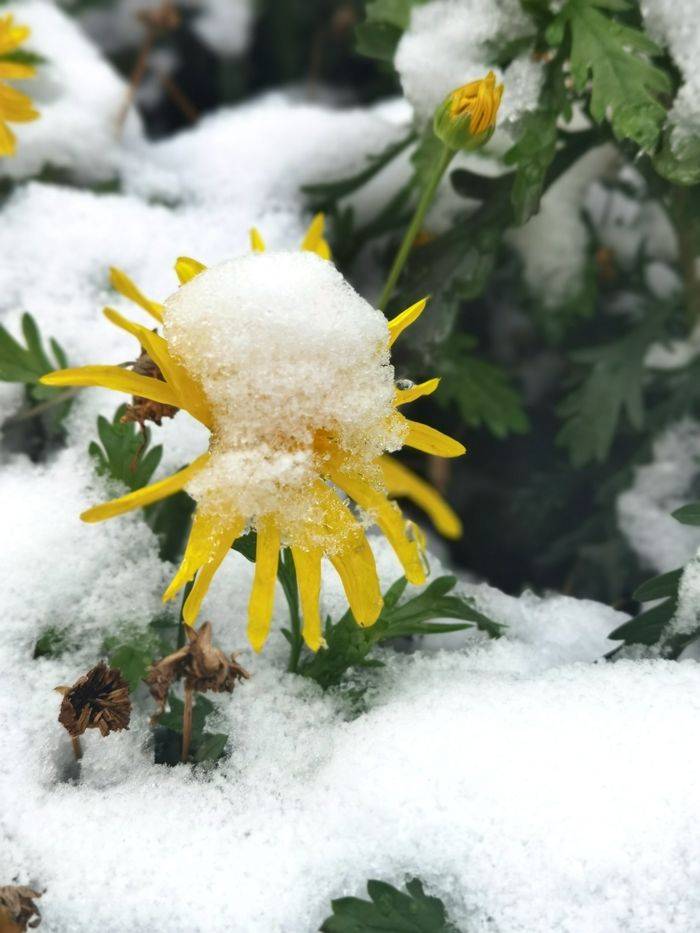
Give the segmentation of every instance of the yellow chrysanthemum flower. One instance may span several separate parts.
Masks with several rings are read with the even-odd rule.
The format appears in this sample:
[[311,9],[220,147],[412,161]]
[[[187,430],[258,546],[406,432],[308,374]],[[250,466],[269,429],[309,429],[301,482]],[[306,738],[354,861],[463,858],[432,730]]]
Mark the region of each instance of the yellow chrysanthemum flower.
[[31,98],[8,84],[7,81],[28,79],[35,75],[35,68],[25,62],[13,59],[13,55],[30,34],[29,27],[15,24],[13,14],[8,14],[0,18],[0,157],[13,155],[16,150],[16,138],[7,123],[31,122],[39,117],[39,113],[34,108]]
[[504,88],[502,84],[497,86],[494,73],[490,70],[486,77],[471,82],[451,92],[435,112],[434,127],[436,135],[452,150],[467,149],[475,149],[486,143],[494,131]]
[[280,547],[290,547],[297,573],[305,643],[314,651],[323,644],[319,604],[322,557],[327,557],[338,572],[355,618],[362,627],[375,623],[383,603],[374,559],[363,525],[350,508],[346,495],[380,528],[393,547],[411,583],[425,582],[421,535],[388,496],[407,496],[425,510],[442,533],[452,538],[460,535],[460,520],[434,489],[386,454],[404,444],[434,455],[452,457],[465,453],[463,445],[429,426],[405,419],[399,408],[436,390],[439,380],[396,386],[388,348],[421,313],[427,301],[421,300],[390,321],[356,294],[328,259],[331,253],[323,235],[323,215],[315,217],[299,252],[267,252],[258,230],[251,231],[252,253],[211,268],[184,256],[174,265],[182,287],[163,304],[148,299],[123,272],[112,270],[112,284],[123,295],[142,307],[163,327],[164,336],[127,319],[111,308],[104,309],[108,320],[134,336],[162,374],[161,380],[116,366],[89,366],[50,373],[41,380],[51,386],[102,386],[187,411],[211,431],[209,450],[176,474],[83,513],[85,522],[101,521],[150,504],[186,488],[198,503],[182,563],[163,598],[170,599],[191,579],[195,581],[183,608],[184,621],[192,625],[213,577],[235,540],[251,528],[257,532],[256,565],[249,606],[249,638],[258,651],[269,633]]

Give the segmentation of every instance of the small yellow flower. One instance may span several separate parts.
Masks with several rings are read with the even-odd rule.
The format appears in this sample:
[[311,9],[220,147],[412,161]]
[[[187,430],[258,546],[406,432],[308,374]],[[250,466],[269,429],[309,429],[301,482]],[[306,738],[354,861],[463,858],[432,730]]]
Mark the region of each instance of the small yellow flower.
[[0,157],[14,155],[16,148],[16,137],[7,124],[13,122],[19,123],[33,121],[39,117],[39,113],[34,108],[30,97],[11,86],[7,81],[28,79],[35,75],[35,67],[16,58],[18,47],[26,40],[30,33],[29,27],[14,24],[13,14],[8,14],[0,18]]
[[[211,268],[184,256],[174,264],[182,287],[163,304],[148,299],[124,273],[112,269],[112,284],[122,294],[143,308],[164,328],[164,337],[105,308],[106,318],[135,337],[161,372],[161,380],[115,366],[89,366],[50,373],[41,380],[51,386],[102,386],[187,411],[210,430],[209,450],[178,473],[83,513],[85,522],[101,521],[150,504],[186,488],[198,503],[183,560],[163,599],[171,599],[189,580],[196,579],[182,611],[186,624],[193,624],[212,579],[234,542],[249,529],[257,531],[256,565],[249,607],[249,638],[255,650],[261,650],[270,629],[280,547],[290,547],[296,568],[305,642],[314,651],[323,645],[319,602],[322,557],[328,558],[339,575],[356,621],[364,627],[375,623],[383,603],[374,559],[363,525],[349,506],[348,498],[381,529],[395,551],[410,583],[424,583],[423,537],[389,497],[406,496],[426,511],[440,532],[454,538],[462,532],[459,519],[433,488],[387,454],[403,444],[434,455],[452,457],[465,453],[463,445],[427,425],[408,420],[398,409],[436,390],[439,380],[395,385],[388,348],[423,311],[427,300],[419,301],[389,322],[355,293],[329,262],[330,250],[323,234],[323,216],[315,217],[298,253],[267,253],[259,231],[251,231],[252,254]],[[324,303],[328,293],[337,297],[336,305]],[[321,281],[320,293],[306,284]],[[226,291],[232,281],[239,292]]]
[[497,86],[494,73],[490,70],[486,77],[469,83],[451,92],[436,110],[434,121],[434,129],[437,136],[452,150],[466,149],[473,150],[483,145],[489,140],[495,129],[496,119],[504,89],[503,85]]

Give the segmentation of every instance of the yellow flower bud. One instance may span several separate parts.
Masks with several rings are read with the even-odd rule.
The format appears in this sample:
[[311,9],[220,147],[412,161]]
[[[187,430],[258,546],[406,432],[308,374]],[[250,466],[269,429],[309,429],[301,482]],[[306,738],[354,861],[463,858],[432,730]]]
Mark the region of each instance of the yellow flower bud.
[[496,119],[504,88],[502,84],[497,86],[494,73],[490,70],[486,77],[469,83],[451,92],[436,110],[434,118],[434,130],[439,139],[451,150],[475,150],[485,144],[491,137],[495,129]]

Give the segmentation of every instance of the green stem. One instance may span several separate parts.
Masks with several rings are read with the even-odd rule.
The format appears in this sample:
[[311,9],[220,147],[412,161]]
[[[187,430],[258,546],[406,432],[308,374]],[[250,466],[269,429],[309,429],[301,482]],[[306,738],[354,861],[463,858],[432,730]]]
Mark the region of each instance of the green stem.
[[287,548],[281,552],[278,570],[278,578],[283,589],[290,613],[291,644],[290,656],[287,671],[297,673],[303,643],[301,615],[299,605],[298,587],[295,567],[291,553]]
[[177,644],[177,648],[180,648],[184,646],[186,641],[183,612],[185,603],[195,582],[196,574],[192,580],[188,581],[184,589],[179,615],[179,620]]
[[422,193],[411,222],[407,230],[398,252],[395,258],[379,302],[379,309],[385,310],[405,264],[414,242],[422,227],[425,216],[433,200],[438,187],[446,170],[456,152],[443,145],[437,157],[425,188]]

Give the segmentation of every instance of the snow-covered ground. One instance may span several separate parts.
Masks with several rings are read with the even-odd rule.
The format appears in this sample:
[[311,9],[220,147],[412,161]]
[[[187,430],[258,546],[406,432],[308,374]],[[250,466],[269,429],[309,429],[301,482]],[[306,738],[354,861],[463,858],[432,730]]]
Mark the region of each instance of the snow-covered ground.
[[[71,747],[58,722],[57,684],[71,682],[99,658],[103,637],[126,624],[144,625],[161,608],[160,595],[174,568],[160,561],[155,537],[138,514],[95,526],[80,524],[78,513],[107,494],[86,453],[98,412],[114,412],[112,395],[94,389],[80,395],[69,418],[67,447],[42,465],[0,449],[0,586],[4,607],[0,639],[0,885],[16,880],[45,891],[40,903],[47,933],[312,932],[328,914],[331,897],[362,893],[368,877],[397,883],[417,874],[444,901],[459,928],[480,933],[693,933],[700,922],[700,844],[692,819],[700,788],[700,752],[693,739],[700,724],[700,668],[695,661],[600,661],[613,646],[606,636],[627,617],[605,606],[557,595],[509,597],[485,585],[460,581],[459,589],[507,630],[498,642],[474,633],[424,638],[412,653],[384,652],[385,668],[363,675],[364,711],[356,712],[343,692],[323,694],[315,684],[285,672],[284,604],[279,592],[273,636],[260,657],[246,648],[245,628],[251,569],[241,556],[230,553],[203,606],[222,648],[240,651],[253,676],[230,696],[217,697],[217,730],[231,734],[230,755],[210,772],[154,765],[148,720],[153,705],[142,687],[129,731],[106,738],[87,735],[79,781],[64,780]],[[102,320],[101,305],[122,303],[108,287],[107,267],[120,266],[158,301],[174,291],[173,261],[184,253],[211,264],[248,250],[248,228],[257,225],[271,246],[296,246],[310,218],[299,192],[300,185],[349,174],[407,129],[404,109],[340,110],[293,102],[281,93],[214,116],[165,143],[148,144],[134,127],[105,163],[104,127],[88,107],[71,135],[63,166],[86,181],[108,173],[121,179],[122,193],[100,194],[33,181],[12,193],[0,222],[0,321],[15,329],[21,311],[31,311],[45,334],[58,338],[74,364],[122,362],[133,357],[133,341]],[[692,542],[672,540],[664,557],[634,529],[635,515],[666,513],[683,483],[692,484],[696,444],[671,433],[658,447],[649,471],[677,470],[659,502],[659,483],[643,472],[620,503],[621,521],[643,557],[658,570],[674,565]],[[165,449],[162,474],[180,466],[203,448],[202,430],[181,416],[153,432]],[[76,646],[58,659],[32,659],[36,638],[51,625],[70,628]],[[330,571],[324,578],[323,609],[337,619],[346,609],[339,583]],[[384,589],[401,574],[393,556],[379,538],[374,543]],[[106,88],[112,105],[122,100],[123,85],[96,72],[91,92]],[[1,387],[2,416],[15,410],[20,400],[14,387]],[[49,102],[45,119],[20,130],[50,133]],[[27,175],[37,168],[19,159],[12,172]]]

